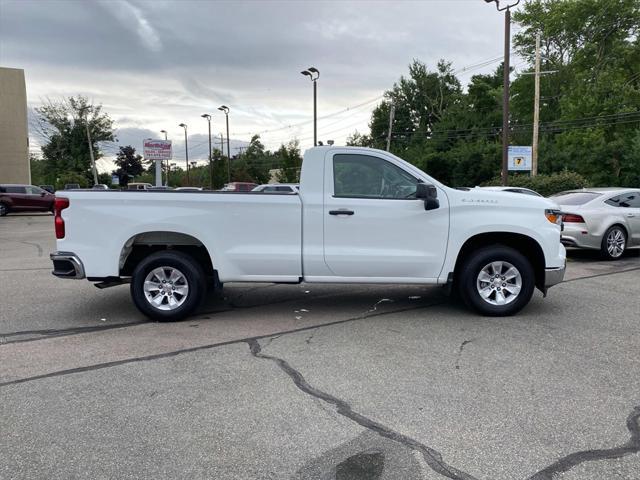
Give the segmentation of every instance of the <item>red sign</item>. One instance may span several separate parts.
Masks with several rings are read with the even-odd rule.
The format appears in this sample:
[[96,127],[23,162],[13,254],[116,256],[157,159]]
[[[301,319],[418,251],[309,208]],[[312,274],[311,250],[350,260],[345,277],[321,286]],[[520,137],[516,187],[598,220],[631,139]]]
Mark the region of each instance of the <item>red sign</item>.
[[170,140],[163,140],[145,139],[143,142],[143,146],[144,158],[148,160],[170,160],[172,157],[172,145]]

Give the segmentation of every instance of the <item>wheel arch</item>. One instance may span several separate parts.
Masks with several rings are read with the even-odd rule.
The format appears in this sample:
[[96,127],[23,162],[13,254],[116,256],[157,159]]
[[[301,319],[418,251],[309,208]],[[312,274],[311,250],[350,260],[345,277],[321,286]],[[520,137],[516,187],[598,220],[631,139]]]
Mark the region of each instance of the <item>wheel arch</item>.
[[215,276],[216,272],[213,266],[213,259],[204,243],[194,236],[184,233],[165,230],[157,230],[137,233],[129,238],[120,249],[118,269],[120,276],[130,276],[138,264],[145,258],[154,253],[165,250],[179,251],[188,254],[198,262],[208,276]]
[[514,249],[519,252],[529,260],[533,268],[535,275],[535,284],[538,289],[544,290],[545,274],[545,265],[546,267],[544,252],[540,244],[533,238],[525,234],[510,232],[489,232],[477,234],[467,239],[460,249],[456,261],[453,274],[453,281],[455,282],[458,274],[466,259],[471,254],[478,249],[483,247],[490,246],[503,245]]

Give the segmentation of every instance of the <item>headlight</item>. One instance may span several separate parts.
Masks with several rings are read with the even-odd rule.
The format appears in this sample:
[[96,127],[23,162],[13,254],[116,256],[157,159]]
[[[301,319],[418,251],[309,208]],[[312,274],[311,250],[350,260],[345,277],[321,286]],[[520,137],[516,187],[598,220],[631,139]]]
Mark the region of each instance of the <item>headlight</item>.
[[548,221],[557,225],[560,226],[562,225],[562,215],[561,211],[554,209],[546,209],[545,211],[545,215]]

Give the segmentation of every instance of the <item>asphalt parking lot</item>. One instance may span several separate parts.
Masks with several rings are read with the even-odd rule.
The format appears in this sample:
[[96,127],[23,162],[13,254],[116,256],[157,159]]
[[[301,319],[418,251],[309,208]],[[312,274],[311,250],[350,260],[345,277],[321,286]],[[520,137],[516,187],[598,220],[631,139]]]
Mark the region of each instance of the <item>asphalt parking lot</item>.
[[51,215],[11,215],[0,219],[0,292],[0,478],[93,478],[324,479],[351,480],[378,479],[640,479],[640,256],[633,251],[617,262],[602,262],[591,252],[571,251],[566,282],[551,289],[545,300],[539,292],[521,315],[509,318],[481,318],[446,298],[442,289],[416,286],[229,285],[192,318],[172,325],[146,321],[131,304],[127,285],[100,291],[85,281],[61,281],[50,275],[48,253],[55,248]]

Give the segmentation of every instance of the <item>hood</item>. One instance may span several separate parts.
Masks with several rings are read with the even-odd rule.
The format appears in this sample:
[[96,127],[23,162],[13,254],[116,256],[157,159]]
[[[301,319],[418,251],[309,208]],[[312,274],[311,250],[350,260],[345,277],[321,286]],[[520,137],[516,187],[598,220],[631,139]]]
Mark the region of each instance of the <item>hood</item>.
[[466,190],[460,190],[452,189],[452,194],[448,192],[451,197],[456,199],[461,205],[488,205],[486,206],[499,205],[513,207],[521,206],[528,208],[533,208],[538,207],[542,209],[559,209],[558,204],[547,198],[519,193],[503,191],[496,191],[477,188]]

